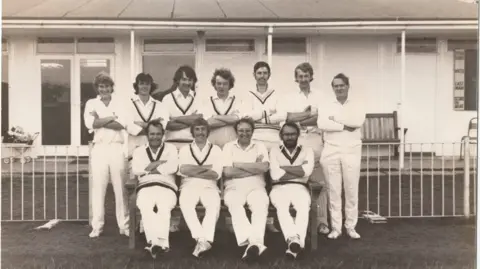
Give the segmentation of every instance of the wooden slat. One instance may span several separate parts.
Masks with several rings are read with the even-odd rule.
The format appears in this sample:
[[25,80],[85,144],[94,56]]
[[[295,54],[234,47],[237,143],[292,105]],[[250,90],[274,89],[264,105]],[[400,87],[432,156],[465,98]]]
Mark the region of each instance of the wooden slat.
[[361,130],[362,136],[362,140],[366,143],[371,143],[378,142],[376,143],[387,142],[400,142],[397,133],[397,128],[396,124],[397,120],[396,118],[397,114],[394,112],[392,113],[375,113],[367,114],[365,122]]

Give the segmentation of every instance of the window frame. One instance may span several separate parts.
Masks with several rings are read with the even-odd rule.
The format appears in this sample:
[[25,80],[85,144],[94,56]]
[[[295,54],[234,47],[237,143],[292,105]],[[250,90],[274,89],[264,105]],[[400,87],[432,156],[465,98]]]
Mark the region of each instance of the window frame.
[[[233,54],[231,53],[240,54],[252,54],[256,53],[257,48],[256,47],[256,41],[254,37],[248,38],[235,38],[215,37],[208,37],[210,38],[205,38],[205,50],[204,48],[205,53],[212,54]],[[238,41],[250,41],[251,43],[251,49],[253,50],[243,51],[239,50],[225,51],[208,50],[208,40],[227,41],[231,40]]]
[[[427,55],[438,54],[439,52],[438,38],[434,37],[406,37],[405,42],[405,54],[412,54]],[[416,48],[421,45],[424,44],[428,47],[429,46],[433,46],[434,45],[435,50],[429,51],[412,51],[408,49],[413,47]],[[401,37],[397,37],[395,45],[395,50],[397,54],[401,54]],[[419,42],[423,40],[425,43]]]
[[[300,55],[304,54],[308,55],[309,53],[309,37],[303,36],[299,37],[297,36],[293,37],[283,36],[278,36],[276,37],[272,37],[272,55],[276,54],[279,55]],[[300,52],[301,51],[297,51],[291,52],[293,51],[286,52],[282,51],[280,52],[276,52],[275,50],[275,46],[274,44],[280,40],[281,42],[284,41],[293,40],[303,40],[304,44],[304,51]],[[265,46],[264,55],[268,55],[268,38],[269,37],[265,38]]]
[[[103,37],[81,36],[69,36],[65,37],[45,36],[38,36],[35,40],[35,55],[39,55],[37,56],[44,55],[115,55],[116,53],[116,41],[115,37]],[[72,37],[73,41],[73,52],[42,52],[38,51],[39,39],[67,39]],[[79,52],[78,49],[79,40],[81,40],[82,39],[112,39],[113,45],[113,51],[111,52]]]

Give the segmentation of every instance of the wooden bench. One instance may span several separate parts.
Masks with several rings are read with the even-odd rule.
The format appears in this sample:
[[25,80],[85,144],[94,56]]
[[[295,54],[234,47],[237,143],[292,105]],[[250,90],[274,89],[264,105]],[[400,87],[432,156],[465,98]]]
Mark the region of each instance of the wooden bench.
[[[138,225],[140,217],[140,213],[136,206],[136,201],[137,197],[136,193],[137,179],[127,181],[126,186],[129,197],[129,212],[130,220],[129,224],[130,228],[129,243],[129,249],[135,249],[137,232],[139,231]],[[306,246],[308,241],[310,242],[310,250],[316,250],[318,246],[318,241],[317,226],[318,228],[317,208],[316,201],[318,196],[319,196],[323,186],[317,183],[310,184],[310,192],[312,199],[310,211],[309,226],[306,241]],[[223,177],[218,184],[221,191],[221,198],[222,200],[219,221],[225,221],[226,217],[230,216],[228,209],[223,202],[223,196],[224,192],[223,183]],[[182,216],[181,210],[177,202],[176,206],[172,211],[172,217]],[[275,208],[270,204],[268,217],[277,217]],[[204,214],[204,209],[202,206],[198,205],[196,209],[198,214]],[[295,212],[293,208],[291,208],[291,213]]]
[[477,117],[473,117],[469,122],[468,126],[467,135],[462,137],[461,141],[460,150],[460,160],[464,159],[463,158],[462,152],[469,149],[465,148],[464,147],[464,141],[468,136],[469,140],[469,144],[476,144],[477,142]]
[[[366,119],[361,129],[362,135],[362,141],[364,145],[373,144],[388,143],[392,143],[395,149],[394,152],[395,156],[400,155],[398,150],[400,141],[399,132],[401,128],[398,127],[398,123],[397,112],[395,111],[392,113],[370,113],[366,115]],[[408,133],[407,132],[408,128],[404,128],[404,134]]]

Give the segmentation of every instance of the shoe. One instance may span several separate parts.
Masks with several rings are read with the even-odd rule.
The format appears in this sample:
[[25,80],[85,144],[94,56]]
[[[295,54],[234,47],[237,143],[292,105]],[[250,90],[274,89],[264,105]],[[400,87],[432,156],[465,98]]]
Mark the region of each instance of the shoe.
[[354,230],[356,229],[346,229],[348,236],[353,239],[359,239],[362,237]]
[[152,244],[148,244],[144,249],[148,251],[154,260],[155,259],[156,259],[157,254],[164,253],[168,252],[169,250],[170,249],[166,248],[156,245]]
[[195,248],[192,254],[196,257],[199,258],[206,252],[212,248],[212,247],[211,243],[205,240],[198,240]]
[[249,245],[245,251],[245,252],[242,258],[244,260],[247,262],[252,262],[257,261],[260,255],[260,250],[258,246],[256,245]]
[[330,239],[336,239],[342,234],[336,230],[333,230],[333,231],[329,233],[327,237]]
[[288,248],[289,251],[295,254],[298,254],[301,250],[300,241],[298,236],[293,236],[295,237],[292,237],[287,240]]
[[99,237],[102,232],[101,230],[93,229],[89,235],[90,238],[95,238]]
[[321,223],[318,227],[318,233],[325,235],[329,234],[330,230],[329,230],[328,226],[322,223],[322,225]]
[[120,229],[120,235],[124,235],[128,237],[129,237],[129,229],[127,228],[125,229]]
[[293,253],[290,249],[287,249],[285,255],[285,256],[288,260],[292,260],[292,261],[296,259],[297,255],[297,253]]

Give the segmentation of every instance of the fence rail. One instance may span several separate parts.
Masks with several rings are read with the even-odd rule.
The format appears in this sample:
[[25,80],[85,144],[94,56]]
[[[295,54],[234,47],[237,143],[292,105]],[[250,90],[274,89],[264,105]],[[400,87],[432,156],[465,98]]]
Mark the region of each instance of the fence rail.
[[[359,211],[368,210],[390,218],[469,216],[475,214],[476,206],[477,147],[464,140],[465,158],[459,159],[461,142],[453,143],[389,143],[364,145],[362,153],[361,172],[359,187]],[[89,156],[81,156],[81,147],[75,148],[56,146],[54,154],[36,151],[38,156],[32,156],[29,148],[2,145],[1,217],[1,221],[47,221],[53,219],[60,219],[68,221],[88,221],[90,212],[89,183]],[[405,148],[404,167],[400,167],[399,157],[394,152],[401,146]],[[105,200],[113,202],[113,195]]]

